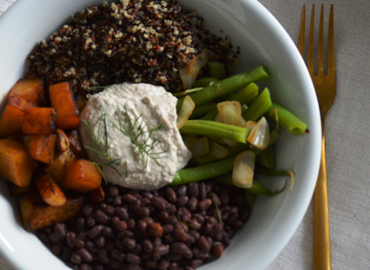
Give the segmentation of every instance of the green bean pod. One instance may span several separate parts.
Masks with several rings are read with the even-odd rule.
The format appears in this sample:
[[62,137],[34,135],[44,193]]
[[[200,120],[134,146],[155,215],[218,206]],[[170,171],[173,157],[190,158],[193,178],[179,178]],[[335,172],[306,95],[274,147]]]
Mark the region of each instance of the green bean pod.
[[196,80],[192,86],[192,88],[205,87],[209,86],[209,85],[211,82],[216,83],[220,82],[219,81],[218,79],[211,77],[207,78],[204,78]]
[[266,167],[270,169],[274,169],[275,167],[275,155],[273,145],[269,146],[261,153],[260,158],[262,166]]
[[211,76],[219,80],[221,80],[225,79],[226,75],[225,67],[224,63],[217,61],[210,61],[212,62],[208,62],[208,68]]
[[272,104],[269,109],[268,108],[267,114],[271,119],[275,119],[275,109],[277,109],[278,121],[280,125],[290,133],[294,135],[299,135],[303,133],[307,130],[307,125],[298,118],[292,113],[280,105],[274,102],[272,102]]
[[201,105],[206,103],[212,100],[232,93],[246,86],[250,83],[269,78],[269,74],[267,70],[264,66],[259,66],[251,71],[233,76],[225,79],[217,83],[209,85],[202,90],[196,93],[191,94],[191,99],[192,98],[196,105]]
[[[243,118],[247,121],[251,120],[254,121],[258,121],[267,111],[271,106],[272,103],[270,95],[268,88],[265,88],[259,96],[251,103],[249,107],[246,111],[242,113]],[[201,91],[197,92],[200,93]]]

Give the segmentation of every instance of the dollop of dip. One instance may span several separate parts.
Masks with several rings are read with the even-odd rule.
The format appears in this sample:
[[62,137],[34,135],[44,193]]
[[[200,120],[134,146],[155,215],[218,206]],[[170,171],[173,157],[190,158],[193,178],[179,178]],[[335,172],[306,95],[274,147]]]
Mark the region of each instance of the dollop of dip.
[[142,83],[138,84],[124,83],[117,85],[110,86],[103,91],[90,97],[81,115],[80,133],[82,142],[86,148],[89,159],[96,162],[101,168],[104,177],[108,182],[129,188],[147,190],[154,190],[171,183],[176,171],[184,167],[191,157],[191,153],[184,144],[176,124],[177,117],[176,108],[177,99],[162,87]]

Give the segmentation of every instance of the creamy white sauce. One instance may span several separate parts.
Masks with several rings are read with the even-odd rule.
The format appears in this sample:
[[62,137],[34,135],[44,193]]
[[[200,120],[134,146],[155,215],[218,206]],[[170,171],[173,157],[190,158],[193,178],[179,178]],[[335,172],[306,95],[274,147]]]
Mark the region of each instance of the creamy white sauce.
[[[112,160],[117,161],[109,166],[101,166],[104,176],[108,182],[129,188],[148,190],[154,190],[171,183],[176,171],[184,167],[191,157],[191,153],[184,144],[176,124],[177,117],[176,108],[177,99],[162,87],[145,84],[138,84],[122,83],[124,84],[110,86],[101,93],[91,96],[81,114],[81,122],[80,129],[81,139],[84,146],[93,147],[105,155],[99,155],[91,150],[86,150],[89,158],[100,164],[107,164]],[[84,120],[88,123],[94,136],[97,138],[98,144],[93,142],[92,138],[87,129]],[[106,116],[107,134],[104,129],[104,114]],[[135,135],[142,134],[137,137],[131,134],[133,130]]]

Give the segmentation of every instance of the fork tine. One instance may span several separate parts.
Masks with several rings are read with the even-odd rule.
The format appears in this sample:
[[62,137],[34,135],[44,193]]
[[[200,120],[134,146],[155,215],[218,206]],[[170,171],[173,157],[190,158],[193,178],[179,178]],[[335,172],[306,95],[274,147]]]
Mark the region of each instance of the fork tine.
[[313,3],[312,8],[312,10],[310,28],[309,41],[308,54],[307,65],[308,69],[311,74],[314,74],[314,18],[315,10],[315,6]]
[[318,74],[321,73],[323,73],[324,69],[324,40],[323,35],[324,21],[323,23],[324,15],[324,5],[322,4],[321,8],[320,21],[319,30],[318,49]]
[[303,59],[304,59],[305,37],[305,5],[303,5],[301,17],[300,28],[299,32],[298,47],[299,51],[301,54]]
[[335,64],[334,45],[334,8],[333,3],[330,8],[329,24],[328,29],[328,74],[330,71],[333,72],[335,71]]

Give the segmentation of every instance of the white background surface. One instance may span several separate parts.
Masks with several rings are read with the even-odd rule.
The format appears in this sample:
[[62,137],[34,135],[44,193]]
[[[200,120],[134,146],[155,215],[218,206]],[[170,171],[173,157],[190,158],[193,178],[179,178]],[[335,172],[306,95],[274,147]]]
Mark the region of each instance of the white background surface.
[[[370,190],[369,180],[370,172],[370,108],[370,67],[369,63],[370,39],[370,1],[364,0],[311,1],[307,2],[299,0],[260,0],[280,22],[295,42],[297,41],[301,10],[303,3],[307,4],[307,15],[310,16],[311,4],[315,2],[317,16],[321,3],[325,4],[327,18],[330,3],[335,4],[335,32],[337,79],[337,96],[333,106],[326,118],[327,159],[329,186],[329,205],[333,269],[370,269],[370,198],[369,194]],[[304,219],[294,236],[282,252],[270,266],[267,270],[284,269],[312,269],[312,207],[310,207]],[[0,0],[0,14],[6,10],[15,0]],[[13,269],[4,259],[0,257],[0,269],[9,270]]]

